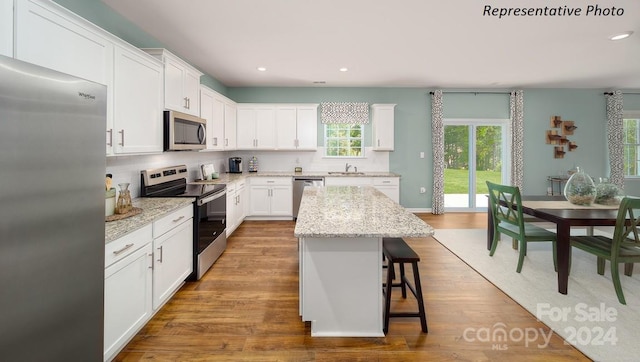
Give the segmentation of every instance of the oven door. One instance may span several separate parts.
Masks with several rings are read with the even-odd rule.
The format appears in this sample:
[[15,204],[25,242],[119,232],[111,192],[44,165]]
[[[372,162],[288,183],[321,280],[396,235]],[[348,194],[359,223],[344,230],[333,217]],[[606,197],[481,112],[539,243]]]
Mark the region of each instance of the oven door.
[[214,194],[200,199],[196,200],[197,225],[195,229],[194,246],[194,270],[196,279],[200,279],[205,272],[207,271],[226,249],[226,188]]

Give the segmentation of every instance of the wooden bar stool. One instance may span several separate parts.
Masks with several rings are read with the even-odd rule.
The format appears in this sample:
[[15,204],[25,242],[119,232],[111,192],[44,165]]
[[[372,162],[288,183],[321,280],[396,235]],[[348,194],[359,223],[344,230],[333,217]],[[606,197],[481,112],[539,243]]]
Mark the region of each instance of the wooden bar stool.
[[[428,332],[423,298],[418,267],[418,263],[420,259],[419,255],[401,238],[383,238],[383,253],[388,261],[388,266],[386,282],[383,287],[383,293],[385,297],[384,331],[385,335],[388,331],[390,318],[400,317],[404,318],[409,317],[419,317],[421,322],[422,331],[426,333]],[[391,302],[391,293],[393,287],[400,287],[402,292],[402,297],[406,299],[407,295],[406,289],[408,288],[416,298],[418,303],[418,311],[414,312],[391,312],[390,308]],[[414,285],[411,284],[405,274],[405,263],[409,263],[412,265],[414,278]],[[398,283],[393,283],[395,276],[395,264],[399,264],[400,276]]]

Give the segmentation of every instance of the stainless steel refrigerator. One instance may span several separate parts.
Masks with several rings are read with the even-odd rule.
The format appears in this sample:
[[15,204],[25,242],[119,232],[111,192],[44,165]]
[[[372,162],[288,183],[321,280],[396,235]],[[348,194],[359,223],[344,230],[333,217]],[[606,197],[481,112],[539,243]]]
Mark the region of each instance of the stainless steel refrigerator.
[[41,67],[0,56],[0,361],[101,361],[103,357],[104,214],[106,87]]

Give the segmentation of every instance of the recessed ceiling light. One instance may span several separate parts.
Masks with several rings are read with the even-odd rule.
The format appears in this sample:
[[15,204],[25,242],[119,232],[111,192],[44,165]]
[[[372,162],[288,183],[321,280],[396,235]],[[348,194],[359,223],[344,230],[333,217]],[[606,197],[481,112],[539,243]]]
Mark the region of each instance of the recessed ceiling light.
[[341,72],[347,72],[348,70],[348,68],[344,67],[343,67],[339,69]]
[[621,40],[627,38],[633,34],[633,31],[629,31],[621,33],[612,36],[611,35],[610,40],[616,41],[614,40]]
[[258,67],[257,70],[261,72],[265,72],[267,70],[266,67]]

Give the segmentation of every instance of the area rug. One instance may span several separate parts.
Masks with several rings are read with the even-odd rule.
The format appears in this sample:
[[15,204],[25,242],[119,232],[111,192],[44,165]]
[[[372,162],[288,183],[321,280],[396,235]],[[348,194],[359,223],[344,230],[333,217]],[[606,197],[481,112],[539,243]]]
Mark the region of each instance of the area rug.
[[[621,269],[621,281],[627,305],[623,305],[618,302],[611,278],[610,266],[607,261],[604,276],[598,275],[596,269],[596,257],[574,248],[567,296],[557,292],[557,277],[553,267],[551,243],[529,243],[521,274],[516,272],[518,252],[511,247],[511,239],[503,239],[492,258],[486,248],[486,229],[438,229],[434,236],[440,243],[558,334],[594,361],[638,361],[638,339],[640,335],[640,264],[632,277],[625,276]],[[521,338],[526,331],[506,331],[506,338]],[[544,348],[544,344],[537,340],[538,348]],[[496,325],[501,325],[499,320]]]

